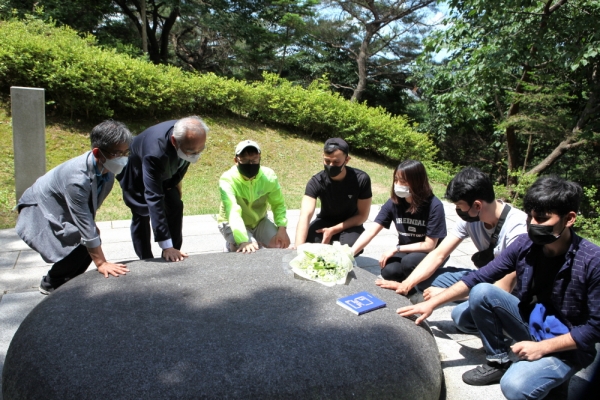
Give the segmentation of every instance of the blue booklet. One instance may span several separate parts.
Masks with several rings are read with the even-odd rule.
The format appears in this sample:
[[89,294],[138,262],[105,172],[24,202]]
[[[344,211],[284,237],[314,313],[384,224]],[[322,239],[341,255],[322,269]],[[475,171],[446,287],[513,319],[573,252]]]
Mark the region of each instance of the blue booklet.
[[380,299],[365,291],[341,298],[337,300],[337,304],[343,307],[356,314],[356,315],[360,315],[386,306],[386,303]]

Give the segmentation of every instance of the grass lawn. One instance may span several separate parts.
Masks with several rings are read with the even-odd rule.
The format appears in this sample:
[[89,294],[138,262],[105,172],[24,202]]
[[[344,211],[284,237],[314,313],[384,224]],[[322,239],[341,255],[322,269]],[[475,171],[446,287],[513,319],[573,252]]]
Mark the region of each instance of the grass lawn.
[[[261,164],[272,168],[277,174],[285,196],[288,209],[298,209],[308,179],[323,168],[321,159],[323,142],[315,141],[290,131],[272,128],[256,122],[230,117],[203,117],[210,128],[206,149],[198,162],[190,167],[183,181],[183,199],[185,206],[184,215],[210,214],[217,212],[219,206],[218,181],[221,174],[233,165],[234,147],[240,141],[246,139],[256,140],[261,146],[262,154]],[[48,170],[71,158],[78,156],[89,149],[89,131],[101,120],[85,121],[48,118],[46,122],[46,164]],[[1,104],[0,112],[0,228],[14,227],[17,214],[11,211],[15,204],[12,131],[8,105]],[[365,171],[372,177],[373,204],[382,204],[388,199],[392,181],[393,164],[381,162],[371,157],[351,153],[349,165]],[[121,189],[117,183],[97,214],[97,221],[129,219],[131,214],[122,201]],[[135,135],[146,128],[162,121],[150,120],[142,121],[124,121]],[[442,183],[432,182],[436,196],[441,197],[446,187]],[[435,176],[437,171],[429,170],[430,177]]]

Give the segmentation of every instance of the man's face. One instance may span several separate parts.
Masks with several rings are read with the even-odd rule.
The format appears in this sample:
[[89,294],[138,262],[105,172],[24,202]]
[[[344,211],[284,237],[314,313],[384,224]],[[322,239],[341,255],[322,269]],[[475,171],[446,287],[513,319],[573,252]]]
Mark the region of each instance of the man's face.
[[462,200],[457,201],[459,202],[454,203],[457,209],[461,209],[460,210],[469,214],[469,216],[474,217],[480,212],[482,206],[481,201],[477,200],[474,201],[472,205],[469,205],[466,201]]
[[251,155],[246,154],[241,156],[237,156],[234,161],[235,161],[236,165],[239,164],[260,164],[261,157],[260,153],[256,153]]
[[323,156],[324,165],[333,166],[341,166],[349,160],[349,159],[344,152],[338,149],[331,153],[330,154],[324,153]]
[[528,214],[527,223],[529,225],[531,224],[549,226],[553,226],[553,234],[556,236],[560,234],[565,227],[566,222],[561,222],[562,218],[558,214],[550,212],[537,212],[533,210]]
[[97,157],[101,155],[108,159],[113,159],[119,157],[129,157],[129,145],[126,143],[120,143],[108,147],[99,149],[101,154],[95,154]]
[[201,153],[205,149],[206,135],[199,135],[191,133],[186,133],[186,134],[180,143],[171,135],[171,141],[174,147],[180,149],[184,153],[189,156],[194,156]]

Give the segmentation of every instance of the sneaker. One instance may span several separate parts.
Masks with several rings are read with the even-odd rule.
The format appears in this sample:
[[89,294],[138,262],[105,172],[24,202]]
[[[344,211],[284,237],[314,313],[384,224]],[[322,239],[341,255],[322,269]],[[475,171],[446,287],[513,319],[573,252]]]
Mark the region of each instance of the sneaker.
[[43,276],[39,288],[40,293],[45,294],[43,295],[48,295],[51,293],[61,285],[56,285],[56,282],[52,282],[51,278],[47,276]]
[[499,383],[502,377],[510,365],[511,363],[500,364],[495,362],[489,362],[466,372],[462,376],[462,378],[465,383],[476,386],[483,386],[496,383]]

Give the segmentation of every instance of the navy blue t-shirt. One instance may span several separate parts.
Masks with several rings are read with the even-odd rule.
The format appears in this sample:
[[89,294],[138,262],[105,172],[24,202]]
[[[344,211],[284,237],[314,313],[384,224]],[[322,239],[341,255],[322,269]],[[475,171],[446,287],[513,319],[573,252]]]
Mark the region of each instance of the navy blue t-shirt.
[[397,205],[390,199],[383,205],[375,220],[375,222],[388,229],[393,221],[399,236],[398,245],[404,245],[414,243],[422,242],[428,237],[441,239],[445,238],[447,234],[444,207],[440,200],[436,197],[432,195],[414,214],[406,211],[409,207],[409,203],[405,200],[401,198]]

